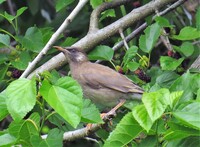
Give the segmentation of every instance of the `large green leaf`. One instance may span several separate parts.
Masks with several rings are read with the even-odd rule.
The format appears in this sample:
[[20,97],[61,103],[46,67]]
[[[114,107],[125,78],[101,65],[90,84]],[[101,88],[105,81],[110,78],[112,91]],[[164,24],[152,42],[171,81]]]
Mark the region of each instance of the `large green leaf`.
[[10,134],[15,137],[19,139],[19,142],[18,143],[26,146],[30,146],[30,139],[32,135],[39,135],[39,131],[33,120],[29,119],[28,119],[24,121],[15,122],[14,120],[9,126],[9,130],[8,128]]
[[183,28],[182,28],[179,34],[180,35],[176,35],[172,36],[173,38],[179,40],[184,40],[182,41],[187,40],[192,40],[200,38],[200,31],[198,30],[196,29],[198,28],[195,28],[188,26]]
[[34,147],[62,147],[63,145],[63,132],[57,129],[52,129],[48,134],[47,139],[45,139],[45,140],[40,137],[41,136],[35,135],[31,136],[31,145]]
[[165,56],[161,56],[160,61],[160,63],[162,70],[173,70],[171,71],[176,70],[177,67],[183,62],[184,58],[181,58],[177,60],[171,57]]
[[156,24],[153,24],[145,29],[145,35],[141,35],[140,39],[139,40],[139,46],[140,48],[143,52],[150,53],[158,39],[160,35],[160,31],[161,29],[160,25],[157,24],[159,23],[154,23]]
[[164,88],[169,88],[174,81],[179,77],[179,75],[172,71],[164,71],[163,73],[155,77],[158,77],[156,79],[156,83],[160,86]]
[[193,102],[189,104],[186,104],[185,107],[178,109],[174,112],[173,111],[173,116],[178,119],[181,123],[187,126],[200,130],[200,102],[198,101],[194,102]]
[[143,130],[137,122],[133,117],[132,113],[127,113],[118,124],[116,128],[110,135],[106,141],[104,145],[104,147],[118,147],[125,146],[127,144],[139,135]]
[[99,45],[101,46],[98,46],[90,52],[88,56],[90,60],[106,60],[108,61],[112,60],[114,53],[113,49],[108,46],[103,45]]
[[59,114],[68,122],[75,128],[79,123],[81,119],[82,99],[82,91],[80,87],[77,83],[76,81],[69,77],[65,77],[60,79],[59,79],[57,83],[55,85],[51,85],[47,80],[43,81],[40,91],[40,92],[43,97],[48,103],[51,107],[55,109],[55,111]]
[[9,113],[8,112],[6,102],[6,98],[7,98],[4,94],[0,93],[0,113],[1,111],[0,116],[0,121],[6,117]]
[[170,94],[168,89],[161,89],[155,92],[145,93],[144,92],[142,99],[143,102],[148,113],[150,117],[153,122],[160,117],[161,117],[161,116],[164,112],[169,102],[167,102],[169,98]]
[[0,44],[2,44],[8,47],[10,46],[10,37],[9,36],[4,34],[0,34]]
[[198,89],[200,86],[200,74],[190,74],[189,71],[188,72],[184,74],[180,77],[171,85],[170,90],[171,91],[183,91],[183,94],[180,99],[180,102],[184,102],[190,100],[194,98],[193,93],[196,93]]
[[184,126],[173,122],[169,122],[168,124],[169,126],[169,130],[166,131],[168,132],[165,132],[164,140],[172,140],[181,139],[191,136],[199,136],[200,134],[199,130],[197,130],[190,128]]
[[98,110],[94,104],[93,105],[89,99],[84,99],[83,106],[83,108],[81,116],[81,120],[82,122],[93,123],[101,123],[103,122],[100,116],[99,110]]
[[25,48],[34,52],[35,52],[39,53],[43,47],[44,46],[42,33],[41,32],[37,27],[32,27],[28,28],[26,32],[24,37],[20,37],[18,38],[20,42]]
[[7,88],[6,90],[6,94],[8,98],[6,99],[7,105],[8,110],[14,120],[21,120],[28,112],[32,110],[36,102],[36,84],[34,80],[30,80],[22,78],[12,82]]
[[153,124],[152,120],[150,118],[144,105],[139,105],[135,107],[132,112],[135,119],[135,121],[136,119],[138,123],[148,132],[151,128]]

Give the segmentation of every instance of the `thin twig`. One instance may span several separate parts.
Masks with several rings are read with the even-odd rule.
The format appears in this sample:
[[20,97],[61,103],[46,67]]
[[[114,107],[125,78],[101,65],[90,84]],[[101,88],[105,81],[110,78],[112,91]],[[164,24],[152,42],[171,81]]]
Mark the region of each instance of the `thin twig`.
[[115,8],[126,3],[130,2],[130,0],[117,0],[110,2],[106,2],[99,6],[95,9],[94,10],[91,15],[90,20],[90,24],[88,33],[92,33],[100,29],[98,27],[99,18],[100,14],[104,11],[112,8]]
[[125,37],[123,33],[123,31],[120,27],[119,32],[119,33],[124,43],[124,45],[127,50],[129,49],[129,47],[126,41]]
[[89,0],[79,0],[79,2],[72,12],[71,13],[64,21],[60,27],[58,29],[52,36],[45,46],[35,59],[30,63],[29,64],[25,71],[23,73],[20,78],[24,78],[28,76],[29,73],[33,70],[36,65],[42,58],[52,46],[56,41],[61,34],[62,34],[65,29],[75,17],[83,7],[88,1]]

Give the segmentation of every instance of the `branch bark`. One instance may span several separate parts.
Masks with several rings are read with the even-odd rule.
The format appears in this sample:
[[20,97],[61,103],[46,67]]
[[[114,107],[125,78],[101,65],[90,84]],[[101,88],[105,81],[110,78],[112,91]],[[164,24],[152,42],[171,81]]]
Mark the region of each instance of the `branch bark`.
[[24,78],[28,76],[30,72],[32,72],[36,65],[42,58],[52,46],[56,41],[59,36],[60,36],[65,29],[75,17],[87,2],[89,0],[79,0],[79,2],[75,8],[70,15],[69,15],[58,29],[52,36],[45,46],[42,50],[32,62],[30,63],[29,64],[25,71],[23,73],[20,78]]
[[[158,10],[170,3],[177,1],[175,0],[154,0],[150,2],[143,6],[133,10],[128,14],[120,19],[105,27],[96,31],[93,33],[89,33],[83,38],[77,42],[72,46],[75,46],[83,49],[86,51],[90,50],[91,49],[104,40],[109,38],[114,35],[118,33],[119,29],[123,29],[124,30],[134,24],[143,19],[154,12],[156,10]],[[36,73],[40,73],[46,70],[51,70],[63,65],[66,63],[66,60],[63,54],[61,53],[52,58],[40,67],[38,68],[27,77],[30,78]],[[184,1],[186,0],[181,0]]]

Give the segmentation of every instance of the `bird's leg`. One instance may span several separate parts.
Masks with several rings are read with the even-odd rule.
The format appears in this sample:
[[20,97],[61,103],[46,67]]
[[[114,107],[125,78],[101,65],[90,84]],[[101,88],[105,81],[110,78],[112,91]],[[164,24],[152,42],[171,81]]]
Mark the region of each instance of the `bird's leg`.
[[112,109],[108,112],[107,113],[103,113],[102,112],[101,117],[103,120],[105,116],[113,115],[116,111],[118,109],[124,104],[126,100],[124,99],[120,99],[120,102]]
[[[101,118],[104,119],[107,117],[109,117],[111,115],[115,114],[116,110],[120,108],[125,102],[127,100],[123,99],[120,99],[120,102],[112,109],[108,112],[106,113],[101,113]],[[92,124],[89,123],[89,125],[88,123],[86,127],[88,131],[91,129],[92,125]],[[109,121],[111,125],[113,124],[111,123],[113,122]]]

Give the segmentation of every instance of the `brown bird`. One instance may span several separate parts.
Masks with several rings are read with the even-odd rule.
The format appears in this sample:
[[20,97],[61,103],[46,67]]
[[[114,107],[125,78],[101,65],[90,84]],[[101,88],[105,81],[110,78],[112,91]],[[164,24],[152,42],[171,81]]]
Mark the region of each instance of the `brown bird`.
[[141,94],[143,93],[143,89],[138,86],[135,84],[130,80],[123,75],[108,67],[95,63],[90,62],[87,57],[85,53],[80,49],[75,47],[68,47],[64,48],[57,46],[53,47],[64,53],[69,63],[72,76],[81,86],[83,90],[84,97],[87,98],[91,99],[94,103],[103,105],[104,106],[111,107],[116,106],[116,108],[120,107],[126,101],[124,100],[132,98],[135,99],[141,99]]

